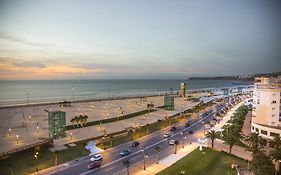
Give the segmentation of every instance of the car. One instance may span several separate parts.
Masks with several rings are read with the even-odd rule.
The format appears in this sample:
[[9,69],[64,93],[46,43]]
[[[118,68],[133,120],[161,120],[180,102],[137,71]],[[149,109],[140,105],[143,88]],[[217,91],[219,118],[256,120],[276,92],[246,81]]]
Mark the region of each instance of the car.
[[170,133],[166,133],[164,136],[164,138],[167,138],[171,136]]
[[135,141],[131,144],[131,147],[137,147],[139,144],[139,142]]
[[92,162],[89,166],[88,164],[88,169],[95,169],[100,167],[101,165],[101,163],[97,161],[94,162]]
[[174,145],[176,141],[174,140],[170,140],[169,143],[170,145]]
[[193,133],[192,129],[190,132],[189,130],[189,134],[193,134]]
[[189,127],[190,125],[191,124],[187,123],[186,122],[185,127]]
[[90,159],[92,163],[93,162],[102,160],[102,155],[101,154],[97,154],[95,155]]
[[170,131],[175,131],[177,128],[173,126],[173,127],[170,128]]
[[128,149],[123,150],[120,154],[122,156],[126,156],[130,154],[132,152]]

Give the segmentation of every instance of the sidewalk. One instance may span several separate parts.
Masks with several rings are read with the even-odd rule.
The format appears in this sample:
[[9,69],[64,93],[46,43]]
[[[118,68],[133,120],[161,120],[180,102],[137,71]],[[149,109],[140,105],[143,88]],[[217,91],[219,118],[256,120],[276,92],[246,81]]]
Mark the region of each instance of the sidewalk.
[[172,154],[160,160],[159,159],[159,164],[153,164],[147,167],[146,170],[141,170],[136,173],[133,174],[136,175],[153,175],[161,171],[175,163],[179,160],[187,155],[191,152],[195,150],[198,146],[198,144],[194,142],[192,144],[184,146],[186,147],[184,148],[179,148],[177,152],[177,154]]

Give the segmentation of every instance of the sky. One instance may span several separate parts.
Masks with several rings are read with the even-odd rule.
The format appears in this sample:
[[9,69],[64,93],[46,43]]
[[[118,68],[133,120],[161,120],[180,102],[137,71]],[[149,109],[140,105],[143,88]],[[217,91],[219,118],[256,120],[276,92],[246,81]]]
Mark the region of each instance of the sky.
[[180,79],[195,76],[217,76],[240,75],[281,71],[281,2],[277,0],[253,0],[249,1],[241,0],[172,0],[117,0],[96,1],[92,0],[50,0],[46,1],[36,0],[0,0],[0,79],[6,80],[23,79],[131,79],[146,79],[155,78]]

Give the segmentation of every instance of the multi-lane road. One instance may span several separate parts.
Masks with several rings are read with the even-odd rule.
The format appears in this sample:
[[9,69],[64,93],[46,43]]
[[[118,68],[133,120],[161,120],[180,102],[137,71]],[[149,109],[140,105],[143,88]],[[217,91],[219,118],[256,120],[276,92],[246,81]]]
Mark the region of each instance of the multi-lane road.
[[[216,108],[208,110],[208,115],[199,117],[189,120],[190,126],[186,127],[184,126],[186,122],[179,122],[173,125],[178,129],[171,132],[169,127],[153,133],[137,140],[140,144],[139,146],[133,148],[130,146],[131,142],[125,143],[107,150],[102,153],[103,157],[101,167],[90,171],[87,167],[90,163],[90,156],[86,156],[76,161],[72,161],[62,168],[55,170],[56,171],[48,174],[52,175],[79,175],[91,175],[89,174],[98,175],[113,175],[126,174],[125,167],[122,162],[127,159],[130,161],[131,169],[139,169],[144,166],[144,152],[146,156],[147,154],[145,163],[147,167],[150,163],[155,163],[157,154],[155,150],[156,146],[160,147],[160,151],[159,156],[164,157],[174,152],[175,148],[174,146],[169,145],[169,140],[174,139],[179,141],[181,143],[177,146],[179,148],[190,143],[191,142],[196,140],[198,136],[198,133],[202,133],[202,131],[208,130],[205,127],[205,121],[211,121],[215,113],[225,107],[225,104],[216,106]],[[123,157],[120,156],[120,152],[125,149],[131,149],[131,154],[127,156]],[[169,132],[172,136],[166,139],[162,136],[167,133]],[[143,145],[145,148],[145,152],[141,149]],[[193,134],[189,134],[189,131],[193,131]]]

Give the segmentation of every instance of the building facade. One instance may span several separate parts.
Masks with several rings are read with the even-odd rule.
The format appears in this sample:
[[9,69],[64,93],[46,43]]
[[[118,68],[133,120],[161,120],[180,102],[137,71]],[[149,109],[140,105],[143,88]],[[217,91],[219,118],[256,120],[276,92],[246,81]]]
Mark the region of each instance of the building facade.
[[255,79],[255,85],[253,95],[252,121],[251,124],[251,131],[257,133],[264,138],[269,139],[273,139],[274,136],[279,135],[281,136],[281,112],[280,99],[281,93],[280,95],[281,83],[281,77],[276,78],[270,77],[261,77]]
[[186,95],[186,88],[185,87],[186,85],[183,81],[180,85],[180,97],[185,97]]
[[167,110],[174,110],[174,96],[164,96],[164,109]]
[[66,137],[66,116],[64,111],[49,111],[48,114],[49,133],[49,136],[54,139],[56,139]]

